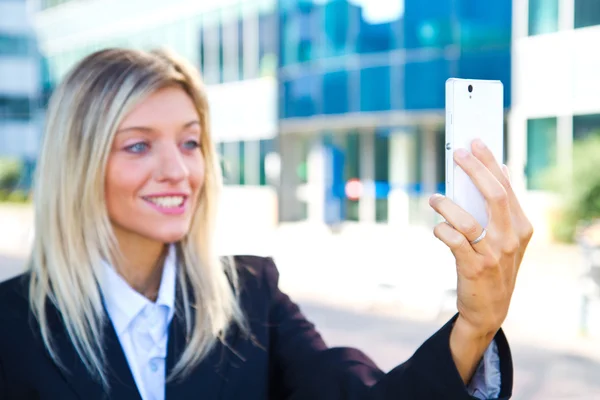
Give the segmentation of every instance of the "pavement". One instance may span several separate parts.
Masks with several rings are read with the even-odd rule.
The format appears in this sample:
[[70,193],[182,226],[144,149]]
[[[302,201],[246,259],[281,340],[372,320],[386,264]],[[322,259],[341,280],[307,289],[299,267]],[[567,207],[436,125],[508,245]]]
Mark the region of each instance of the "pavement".
[[[399,317],[388,317],[366,312],[356,312],[324,305],[320,303],[301,302],[301,308],[310,320],[314,322],[329,346],[348,346],[358,348],[374,360],[382,370],[387,371],[393,368],[400,362],[409,358],[421,344],[442,325],[433,321],[421,321]],[[514,375],[513,400],[588,400],[600,398],[600,362],[592,358],[566,351],[549,349],[542,345],[519,343],[511,340],[511,348],[513,357]]]
[[[456,283],[454,260],[444,245],[435,239],[429,229],[415,228],[402,231],[384,228],[370,230],[366,228],[346,235],[314,237],[310,244],[306,238],[301,246],[298,240],[286,240],[287,248],[279,243],[274,256],[281,272],[281,287],[302,299],[317,299],[321,302],[354,310],[426,321],[439,321],[456,312],[455,297],[453,293]],[[532,243],[522,264],[509,315],[503,327],[508,335],[521,342],[546,346],[550,348],[573,351],[600,359],[600,306],[595,302],[591,307],[588,336],[582,336],[580,329],[581,299],[580,275],[582,271],[583,259],[577,247]],[[303,238],[312,236],[304,233]]]

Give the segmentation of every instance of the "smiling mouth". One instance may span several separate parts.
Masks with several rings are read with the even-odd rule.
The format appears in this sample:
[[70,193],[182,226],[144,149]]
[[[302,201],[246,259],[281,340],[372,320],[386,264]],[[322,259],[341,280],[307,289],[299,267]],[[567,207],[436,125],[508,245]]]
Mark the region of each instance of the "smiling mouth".
[[186,196],[165,196],[161,197],[141,197],[145,200],[159,207],[164,208],[177,208],[182,206],[186,200]]

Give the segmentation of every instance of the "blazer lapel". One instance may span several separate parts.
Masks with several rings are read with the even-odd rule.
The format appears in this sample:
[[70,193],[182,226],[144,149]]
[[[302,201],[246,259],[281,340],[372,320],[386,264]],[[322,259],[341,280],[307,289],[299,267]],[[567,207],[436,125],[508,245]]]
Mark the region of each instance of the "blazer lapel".
[[[218,399],[220,390],[224,380],[220,374],[219,365],[220,358],[219,356],[222,351],[221,345],[217,344],[211,353],[194,369],[190,375],[167,382],[166,389],[166,400],[198,399],[207,400]],[[182,354],[186,344],[186,340],[185,327],[183,322],[180,318],[174,317],[170,327],[168,347],[167,351],[166,370],[170,373]]]
[[[184,399],[213,400],[222,399],[224,395],[223,391],[230,382],[230,368],[235,368],[241,366],[243,358],[239,351],[244,349],[238,349],[240,333],[238,326],[233,326],[227,336],[226,345],[218,341],[207,357],[200,362],[189,375],[166,383],[166,400],[180,400]],[[170,326],[166,365],[167,375],[172,370],[175,364],[180,358],[186,344],[185,326],[182,318],[176,313]]]
[[105,329],[105,348],[107,364],[111,369],[107,371],[109,375],[110,399],[121,400],[142,400],[125,355],[115,330],[110,320]]
[[117,336],[112,324],[108,318],[104,330],[104,345],[107,373],[110,392],[106,391],[98,380],[91,376],[75,349],[62,322],[57,310],[54,308],[48,315],[51,323],[55,349],[65,370],[59,368],[62,375],[80,399],[85,400],[141,400],[141,398]]

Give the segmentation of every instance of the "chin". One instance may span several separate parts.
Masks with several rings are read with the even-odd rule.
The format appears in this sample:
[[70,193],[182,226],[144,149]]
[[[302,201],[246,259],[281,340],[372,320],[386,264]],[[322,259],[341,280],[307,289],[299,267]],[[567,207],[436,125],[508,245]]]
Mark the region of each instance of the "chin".
[[188,229],[174,229],[167,231],[156,231],[152,232],[152,237],[157,241],[168,244],[173,243],[180,241],[185,238],[188,233]]

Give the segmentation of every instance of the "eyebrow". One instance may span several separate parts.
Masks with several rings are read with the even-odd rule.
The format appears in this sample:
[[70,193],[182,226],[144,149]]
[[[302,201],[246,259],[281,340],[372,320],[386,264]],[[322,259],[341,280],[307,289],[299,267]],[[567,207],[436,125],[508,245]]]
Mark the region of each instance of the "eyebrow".
[[[150,133],[154,131],[154,129],[150,127],[144,126],[132,126],[124,128],[123,128],[117,131],[116,134],[129,131],[140,131]],[[200,125],[200,121],[198,120],[192,120],[183,125],[182,128],[185,129],[195,125]]]

